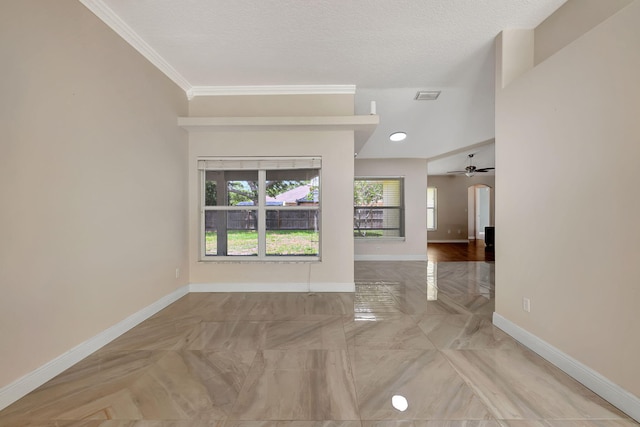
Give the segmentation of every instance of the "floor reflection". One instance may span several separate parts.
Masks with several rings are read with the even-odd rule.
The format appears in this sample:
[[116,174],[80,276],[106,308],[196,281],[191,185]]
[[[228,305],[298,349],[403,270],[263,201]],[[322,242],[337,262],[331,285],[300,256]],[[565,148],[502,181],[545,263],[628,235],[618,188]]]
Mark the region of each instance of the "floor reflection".
[[448,426],[552,425],[551,420],[570,419],[575,426],[636,426],[629,418],[494,327],[491,320],[495,305],[495,264],[482,262],[355,262],[356,293],[241,293],[189,294],[0,413],[1,426],[182,427],[201,425],[221,427],[389,427]]

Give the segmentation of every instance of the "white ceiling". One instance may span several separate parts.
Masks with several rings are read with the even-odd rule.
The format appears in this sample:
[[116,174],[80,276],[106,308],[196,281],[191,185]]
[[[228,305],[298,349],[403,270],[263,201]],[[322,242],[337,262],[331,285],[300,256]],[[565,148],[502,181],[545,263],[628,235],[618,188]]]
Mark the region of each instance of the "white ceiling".
[[[157,65],[184,89],[229,86],[294,85],[356,85],[356,114],[369,114],[371,101],[376,101],[380,124],[357,158],[413,157],[430,158],[453,152],[465,159],[468,152],[460,153],[461,149],[491,140],[494,136],[494,37],[505,28],[534,28],[567,0],[252,0],[80,0]],[[413,99],[418,90],[440,90],[442,95],[435,101],[417,101]],[[407,131],[408,139],[402,144],[388,142],[388,135],[397,130]],[[430,173],[441,173],[451,166],[442,159],[430,165]],[[487,159],[479,167],[493,166],[493,158]],[[454,169],[466,166],[464,161]]]

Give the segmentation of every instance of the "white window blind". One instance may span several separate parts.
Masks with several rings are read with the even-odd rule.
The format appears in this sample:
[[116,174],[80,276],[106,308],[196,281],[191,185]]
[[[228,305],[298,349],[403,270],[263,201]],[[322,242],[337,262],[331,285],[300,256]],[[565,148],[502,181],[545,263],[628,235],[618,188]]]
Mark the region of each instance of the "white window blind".
[[198,170],[263,170],[286,169],[319,169],[321,166],[321,157],[276,157],[271,158],[233,157],[226,157],[224,158],[204,158],[198,159]]

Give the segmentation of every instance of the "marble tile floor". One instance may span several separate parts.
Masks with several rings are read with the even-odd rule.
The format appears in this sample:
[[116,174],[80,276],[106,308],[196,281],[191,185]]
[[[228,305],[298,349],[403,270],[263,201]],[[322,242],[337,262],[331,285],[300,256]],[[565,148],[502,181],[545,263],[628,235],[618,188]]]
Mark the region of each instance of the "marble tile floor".
[[[189,294],[12,405],[0,412],[0,427],[372,427],[567,427],[590,426],[613,427],[638,426],[634,421],[493,326],[490,319],[494,306],[494,264],[481,262],[422,263],[418,262],[356,262],[356,293],[287,294],[245,293]],[[395,395],[405,399],[406,407],[394,407]]]

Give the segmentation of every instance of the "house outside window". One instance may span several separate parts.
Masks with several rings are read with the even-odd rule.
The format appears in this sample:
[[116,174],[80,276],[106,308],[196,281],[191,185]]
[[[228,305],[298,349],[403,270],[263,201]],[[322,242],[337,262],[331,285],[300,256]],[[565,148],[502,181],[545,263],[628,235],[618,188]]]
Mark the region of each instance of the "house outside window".
[[433,187],[427,187],[427,231],[433,231],[437,230],[437,188]]
[[198,168],[201,175],[201,186],[200,209],[201,213],[200,236],[200,260],[205,261],[288,261],[312,261],[320,259],[320,180],[321,158],[267,158],[202,158],[198,160]]
[[354,237],[361,239],[392,238],[404,238],[404,179],[400,177],[356,177],[354,181]]

